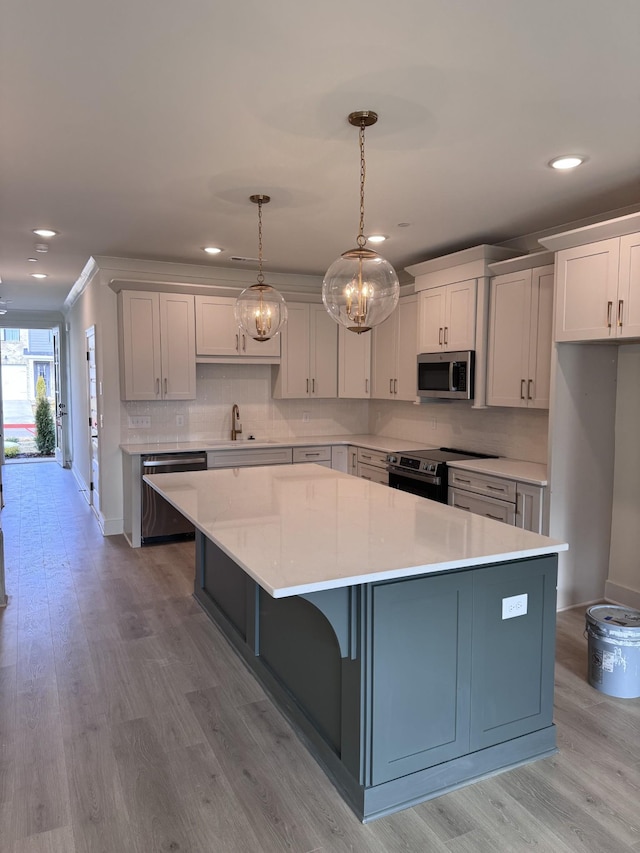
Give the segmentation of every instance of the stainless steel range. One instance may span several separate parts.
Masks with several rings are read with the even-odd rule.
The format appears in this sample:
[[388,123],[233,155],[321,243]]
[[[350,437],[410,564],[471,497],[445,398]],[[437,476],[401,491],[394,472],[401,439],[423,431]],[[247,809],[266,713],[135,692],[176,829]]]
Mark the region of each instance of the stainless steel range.
[[442,448],[402,453],[389,453],[386,458],[389,477],[389,486],[423,497],[447,504],[448,488],[448,462],[479,458],[496,458],[491,455],[449,448]]

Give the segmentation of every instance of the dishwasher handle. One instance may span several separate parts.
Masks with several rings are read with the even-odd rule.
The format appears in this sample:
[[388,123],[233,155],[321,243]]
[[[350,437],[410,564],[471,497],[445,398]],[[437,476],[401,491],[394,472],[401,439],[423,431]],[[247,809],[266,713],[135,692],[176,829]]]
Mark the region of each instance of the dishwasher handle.
[[192,457],[187,459],[176,457],[169,457],[161,459],[147,460],[142,460],[142,465],[144,469],[173,467],[178,465],[182,471],[197,470],[202,470],[207,468],[207,458],[206,454],[198,457]]

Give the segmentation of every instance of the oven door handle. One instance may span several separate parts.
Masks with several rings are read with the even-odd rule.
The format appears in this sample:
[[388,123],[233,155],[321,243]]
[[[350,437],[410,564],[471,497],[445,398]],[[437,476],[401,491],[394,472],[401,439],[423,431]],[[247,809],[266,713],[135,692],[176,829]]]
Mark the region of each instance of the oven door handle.
[[417,474],[410,471],[392,466],[387,466],[387,470],[390,475],[395,475],[431,485],[441,485],[441,477],[439,477],[423,473]]

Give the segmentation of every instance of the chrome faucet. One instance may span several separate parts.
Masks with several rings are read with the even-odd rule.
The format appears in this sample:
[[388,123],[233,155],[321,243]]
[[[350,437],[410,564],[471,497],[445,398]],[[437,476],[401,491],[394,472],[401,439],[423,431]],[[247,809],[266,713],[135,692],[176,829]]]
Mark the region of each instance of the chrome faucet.
[[236,442],[238,435],[242,433],[242,425],[240,421],[239,409],[238,405],[234,403],[232,407],[232,417],[231,440]]

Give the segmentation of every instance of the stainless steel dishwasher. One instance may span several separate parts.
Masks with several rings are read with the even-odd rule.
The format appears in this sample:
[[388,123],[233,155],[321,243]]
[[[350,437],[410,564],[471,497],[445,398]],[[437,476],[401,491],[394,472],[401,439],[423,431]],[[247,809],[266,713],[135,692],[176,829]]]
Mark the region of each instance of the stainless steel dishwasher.
[[[141,541],[143,545],[181,539],[194,538],[195,530],[192,524],[143,480],[142,485],[142,514]],[[183,452],[185,453],[145,455],[141,456],[142,466],[142,475],[207,470],[207,452]]]

